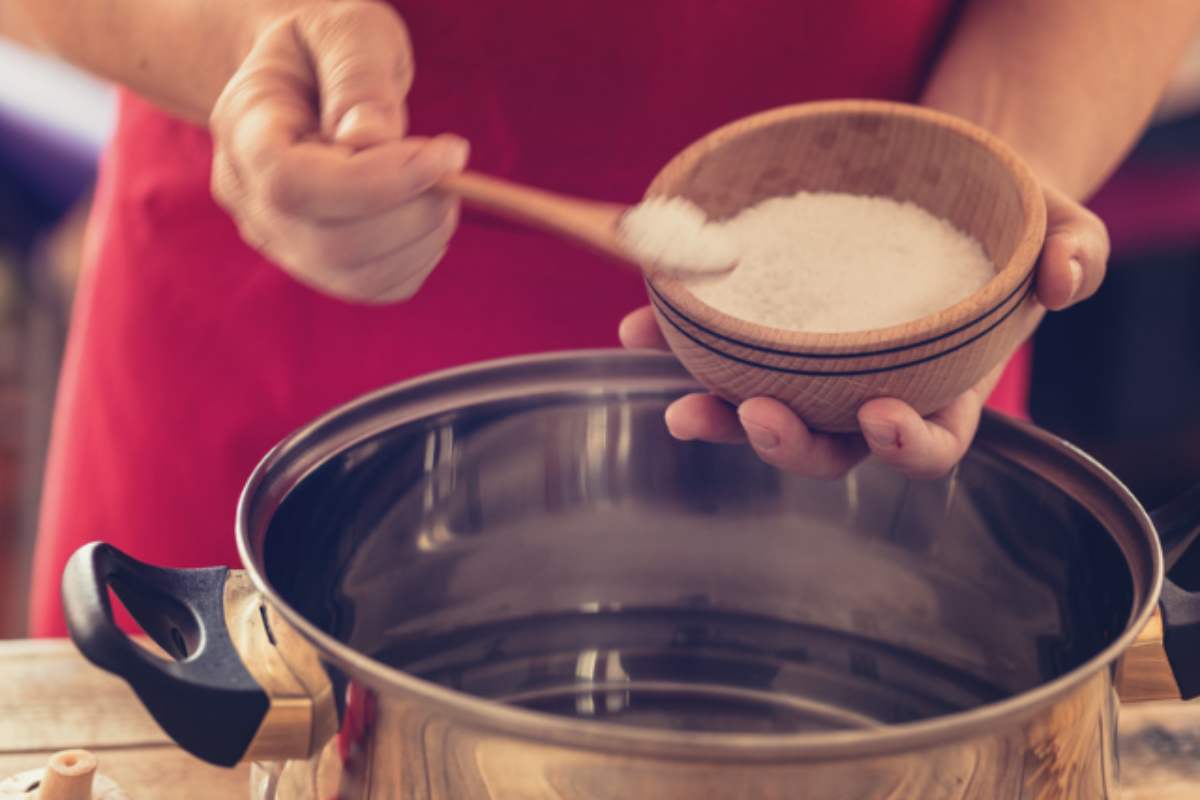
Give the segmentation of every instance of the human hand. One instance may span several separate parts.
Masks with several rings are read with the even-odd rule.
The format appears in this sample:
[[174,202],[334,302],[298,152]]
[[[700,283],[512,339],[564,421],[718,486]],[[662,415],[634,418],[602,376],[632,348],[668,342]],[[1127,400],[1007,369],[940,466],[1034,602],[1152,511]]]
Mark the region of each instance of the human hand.
[[304,5],[270,21],[257,33],[245,59],[216,102],[209,122],[215,144],[211,187],[216,200],[233,216],[244,239],[298,280],[321,291],[351,301],[382,303],[410,299],[440,260],[458,223],[458,200],[432,189],[445,175],[463,170],[469,150],[463,139],[445,134],[431,139],[407,137],[406,99],[413,77],[413,57],[406,29],[394,10],[380,2],[349,1]]
[[[672,435],[679,439],[730,443],[748,441],[763,460],[784,470],[818,478],[838,478],[869,454],[912,478],[926,479],[943,475],[962,459],[976,432],[982,408],[1004,369],[1000,366],[946,407],[924,418],[908,405],[893,398],[877,398],[863,405],[857,413],[862,434],[830,434],[812,431],[786,405],[769,398],[753,398],[735,408],[712,394],[697,393],[679,399],[666,410],[666,423]],[[1057,190],[1046,188],[1047,236],[1037,267],[1036,290],[1038,300],[1049,309],[1063,309],[1092,295],[1102,282],[1109,252],[1108,232],[1098,217]],[[622,321],[619,333],[624,347],[635,349],[668,349],[650,307],[639,308]]]

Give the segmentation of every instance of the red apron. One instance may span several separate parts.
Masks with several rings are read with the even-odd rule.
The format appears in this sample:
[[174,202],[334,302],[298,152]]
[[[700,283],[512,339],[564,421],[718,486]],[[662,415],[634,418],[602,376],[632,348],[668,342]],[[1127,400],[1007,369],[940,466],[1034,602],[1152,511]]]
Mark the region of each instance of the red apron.
[[[35,566],[31,632],[38,636],[63,633],[58,584],[68,554],[86,541],[103,538],[150,562],[181,566],[236,564],[233,525],[238,491],[254,465],[275,442],[306,421],[361,393],[427,371],[498,356],[566,348],[615,346],[618,319],[646,301],[641,282],[564,244],[467,215],[444,261],[413,301],[388,307],[360,307],[324,297],[297,284],[245,246],[209,195],[210,142],[206,134],[125,93],[114,139],[103,164],[56,412]],[[942,37],[953,0],[803,2],[796,0],[610,0],[417,0],[399,3],[416,49],[417,78],[410,105],[414,133],[457,132],[471,140],[474,167],[553,189],[620,201],[634,201],[660,166],[679,149],[716,126],[760,109],[816,98],[866,96],[913,100]],[[1000,392],[1009,411],[1021,410],[1023,363]]]

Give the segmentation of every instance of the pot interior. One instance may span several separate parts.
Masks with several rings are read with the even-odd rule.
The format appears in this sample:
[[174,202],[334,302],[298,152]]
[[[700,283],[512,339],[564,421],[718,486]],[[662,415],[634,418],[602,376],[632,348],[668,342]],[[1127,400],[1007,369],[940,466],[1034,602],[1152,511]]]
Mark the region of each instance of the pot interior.
[[1110,532],[1068,494],[992,450],[986,430],[955,474],[944,481],[917,484],[868,462],[840,481],[807,480],[766,467],[747,447],[676,442],[664,430],[662,411],[678,391],[635,390],[600,375],[589,392],[539,392],[456,401],[445,408],[387,423],[331,453],[290,487],[254,542],[266,579],[280,597],[320,629],[390,667],[466,693],[551,714],[648,727],[727,732],[794,732],[861,728],[933,718],[1003,699],[1062,675],[1095,655],[1125,630],[1135,600],[1130,567]]

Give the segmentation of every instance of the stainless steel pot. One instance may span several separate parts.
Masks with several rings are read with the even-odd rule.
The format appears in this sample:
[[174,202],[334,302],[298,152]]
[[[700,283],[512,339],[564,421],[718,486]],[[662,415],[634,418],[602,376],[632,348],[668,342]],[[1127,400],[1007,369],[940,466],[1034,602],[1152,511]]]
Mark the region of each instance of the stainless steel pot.
[[[1199,603],[1180,588],[1162,593],[1164,557],[1151,519],[1110,473],[1067,444],[1030,426],[988,415],[968,457],[947,481],[914,484],[869,463],[835,483],[801,479],[765,467],[747,448],[675,442],[662,429],[662,408],[694,384],[669,356],[594,351],[493,362],[405,383],[347,405],[288,438],[267,456],[246,485],[236,523],[244,570],[170,570],[144,565],[102,543],[86,546],[71,559],[63,583],[70,633],[86,657],[126,679],[166,730],[190,751],[219,765],[255,760],[255,796],[293,800],[385,798],[808,798],[813,799],[1116,798],[1115,685],[1141,698],[1200,693]],[[1196,536],[1200,494],[1192,492],[1158,530],[1175,555]],[[113,624],[109,586],[173,661],[150,656]]]

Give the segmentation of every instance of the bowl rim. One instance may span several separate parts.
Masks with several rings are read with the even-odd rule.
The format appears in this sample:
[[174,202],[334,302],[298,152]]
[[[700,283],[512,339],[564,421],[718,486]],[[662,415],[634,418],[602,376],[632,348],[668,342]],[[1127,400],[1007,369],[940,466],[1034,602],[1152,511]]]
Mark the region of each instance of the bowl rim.
[[979,126],[948,113],[910,103],[873,99],[835,99],[800,103],[773,108],[735,120],[694,141],[663,166],[646,189],[645,198],[668,196],[664,183],[670,173],[688,167],[713,150],[748,132],[778,121],[831,116],[853,113],[905,118],[945,129],[977,144],[998,161],[1015,183],[1022,209],[1024,227],[1014,252],[981,289],[941,311],[888,327],[838,332],[809,332],[777,328],[732,316],[700,300],[679,277],[664,273],[645,276],[652,300],[657,296],[669,303],[673,311],[701,330],[729,344],[780,356],[810,358],[883,356],[935,343],[984,321],[1030,281],[1045,238],[1046,210],[1041,185],[1031,167],[1007,144]]

